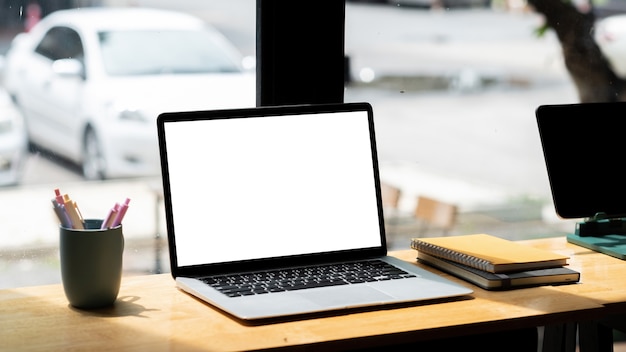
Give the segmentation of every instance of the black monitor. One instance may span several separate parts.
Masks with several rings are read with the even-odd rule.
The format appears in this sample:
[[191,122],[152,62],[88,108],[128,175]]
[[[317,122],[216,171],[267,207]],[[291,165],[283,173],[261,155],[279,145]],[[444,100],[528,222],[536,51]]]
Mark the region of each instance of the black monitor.
[[554,203],[558,215],[563,218],[618,218],[626,216],[626,103],[586,103],[565,105],[542,105],[535,111]]

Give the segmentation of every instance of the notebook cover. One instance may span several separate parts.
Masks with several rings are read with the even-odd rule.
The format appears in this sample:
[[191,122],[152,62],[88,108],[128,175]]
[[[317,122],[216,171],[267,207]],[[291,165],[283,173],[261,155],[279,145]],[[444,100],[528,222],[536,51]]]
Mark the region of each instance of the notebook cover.
[[477,285],[482,288],[488,290],[506,290],[518,288],[545,285],[551,285],[575,283],[580,280],[580,273],[569,268],[561,267],[533,270],[503,274],[495,274],[477,269],[458,263],[429,255],[422,252],[418,252],[418,260],[426,264],[434,267]]
[[544,268],[566,265],[569,257],[555,253],[486,234],[467,235],[427,238],[412,238],[411,247],[416,250],[457,262],[482,270],[497,273]]
[[567,241],[569,242],[602,253],[618,258],[622,260],[626,260],[626,235],[614,234],[599,236],[586,236],[582,237],[574,234],[567,234]]

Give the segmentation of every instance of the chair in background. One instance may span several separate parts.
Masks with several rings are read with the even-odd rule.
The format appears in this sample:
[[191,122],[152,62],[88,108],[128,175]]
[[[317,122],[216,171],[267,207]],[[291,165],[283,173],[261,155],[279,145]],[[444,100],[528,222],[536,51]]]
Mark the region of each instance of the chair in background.
[[388,234],[392,232],[392,227],[398,222],[399,216],[399,202],[402,192],[398,187],[382,182],[381,183],[381,191],[383,210],[385,223]]
[[414,216],[420,223],[420,228],[418,232],[420,236],[434,228],[442,231],[444,236],[448,234],[456,224],[458,209],[456,205],[444,202],[425,196],[418,196],[417,203],[415,209]]
[[389,209],[389,212],[397,212],[398,208],[399,200],[401,196],[401,190],[398,188],[389,184],[382,182],[381,185],[382,204],[385,211]]

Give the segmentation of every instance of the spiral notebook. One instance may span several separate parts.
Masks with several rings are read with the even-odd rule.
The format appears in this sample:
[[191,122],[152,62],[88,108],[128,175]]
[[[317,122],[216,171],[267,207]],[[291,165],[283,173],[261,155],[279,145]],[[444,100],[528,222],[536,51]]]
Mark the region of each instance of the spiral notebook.
[[507,290],[526,287],[545,285],[560,285],[574,283],[578,282],[580,278],[580,273],[566,267],[559,267],[519,271],[496,274],[474,268],[452,261],[430,255],[423,252],[418,252],[418,261],[449,273],[474,284],[486,290]]
[[430,238],[412,238],[411,247],[416,250],[438,257],[453,261],[482,270],[494,273],[500,273],[556,267],[567,265],[569,257],[558,254],[487,234],[468,235]]

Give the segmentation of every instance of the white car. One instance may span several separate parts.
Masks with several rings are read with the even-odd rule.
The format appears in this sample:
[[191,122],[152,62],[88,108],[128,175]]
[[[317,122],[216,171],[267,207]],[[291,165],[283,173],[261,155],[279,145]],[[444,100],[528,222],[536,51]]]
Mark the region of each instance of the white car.
[[19,184],[28,152],[26,131],[21,113],[11,100],[8,94],[0,88],[0,186],[10,186]]
[[609,62],[612,68],[617,75],[622,78],[626,78],[626,15],[614,15],[598,20],[595,25],[594,34],[595,40],[602,52]]
[[54,12],[43,19],[29,32],[19,34],[13,41],[6,55],[5,86],[24,113],[29,142],[81,165],[85,179],[158,175],[160,171],[155,118],[162,112],[255,106],[255,74],[243,67],[244,58],[219,32],[199,19],[185,14],[162,10],[134,8],[87,8]]

